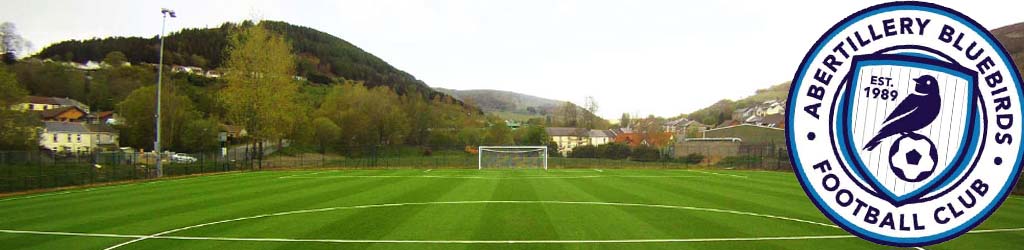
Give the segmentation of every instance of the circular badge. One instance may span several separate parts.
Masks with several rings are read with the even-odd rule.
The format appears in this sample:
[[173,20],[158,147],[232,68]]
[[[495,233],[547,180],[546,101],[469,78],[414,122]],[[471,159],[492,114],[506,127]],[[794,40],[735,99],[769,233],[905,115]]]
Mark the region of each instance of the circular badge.
[[902,247],[930,245],[954,238],[977,226],[997,209],[1012,189],[1020,173],[1024,127],[1021,78],[1006,51],[986,29],[965,15],[935,4],[916,2],[895,2],[874,6],[850,15],[827,31],[807,53],[794,77],[788,99],[786,132],[788,145],[795,172],[804,190],[818,208],[832,221],[851,233],[876,243]]

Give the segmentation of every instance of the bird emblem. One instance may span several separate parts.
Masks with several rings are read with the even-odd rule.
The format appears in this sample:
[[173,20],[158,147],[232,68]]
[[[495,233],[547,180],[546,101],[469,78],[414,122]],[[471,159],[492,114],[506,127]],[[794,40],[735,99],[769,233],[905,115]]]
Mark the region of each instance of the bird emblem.
[[913,90],[887,117],[878,133],[865,145],[864,149],[870,151],[879,145],[881,141],[893,135],[900,134],[912,133],[931,124],[940,112],[941,102],[937,80],[933,76],[927,75],[923,75],[914,80],[915,84]]

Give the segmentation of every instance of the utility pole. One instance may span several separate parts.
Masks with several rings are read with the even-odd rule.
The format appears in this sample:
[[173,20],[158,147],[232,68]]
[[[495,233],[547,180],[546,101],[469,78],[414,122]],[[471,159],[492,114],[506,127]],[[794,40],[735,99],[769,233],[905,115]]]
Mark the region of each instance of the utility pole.
[[167,17],[176,18],[176,13],[172,10],[166,8],[162,8],[161,12],[163,16],[160,37],[160,47],[158,63],[158,74],[156,100],[156,111],[155,118],[156,136],[154,144],[154,149],[156,156],[156,162],[157,176],[158,178],[163,177],[163,173],[161,151],[161,100],[162,78],[164,38],[165,26]]

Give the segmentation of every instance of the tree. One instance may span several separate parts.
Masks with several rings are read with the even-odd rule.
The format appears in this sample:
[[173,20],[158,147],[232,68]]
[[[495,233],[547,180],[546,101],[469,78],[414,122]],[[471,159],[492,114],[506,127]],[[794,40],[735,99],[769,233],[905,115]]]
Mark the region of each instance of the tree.
[[191,65],[196,67],[205,68],[208,64],[208,60],[202,56],[200,55],[194,54],[190,56],[190,61]]
[[324,117],[321,117],[314,119],[313,123],[314,133],[314,139],[318,145],[321,153],[325,153],[328,145],[329,145],[336,141],[340,136],[342,132],[340,127],[339,127],[332,121]]
[[230,50],[226,64],[227,71],[224,77],[228,85],[221,91],[220,95],[226,109],[227,119],[234,124],[244,126],[252,138],[259,144],[259,148],[262,149],[262,143],[267,140],[280,140],[293,129],[296,110],[295,99],[299,85],[291,79],[295,68],[290,46],[281,36],[270,32],[260,25],[238,29],[230,38]]
[[578,109],[575,105],[570,102],[564,102],[557,110],[556,118],[558,119],[557,126],[566,127],[576,127],[579,125],[578,120]]
[[544,145],[549,139],[546,129],[542,126],[536,125],[528,125],[514,131],[515,137],[515,143],[518,145]]
[[58,63],[45,62],[43,63],[20,63],[15,65],[15,72],[19,81],[28,91],[34,95],[42,96],[65,97],[80,100],[87,100],[85,92],[86,78],[82,72],[74,70],[69,70],[64,66]]
[[186,122],[180,134],[180,146],[176,147],[181,151],[190,152],[205,152],[215,150],[219,147],[219,143],[218,138],[220,130],[218,121],[211,119],[194,119]]
[[37,117],[31,113],[10,110],[10,107],[23,101],[27,93],[18,83],[13,75],[9,73],[4,69],[0,67],[0,150],[26,150],[35,148],[38,144],[38,135],[35,128],[41,125]]
[[505,124],[504,120],[497,117],[490,117],[488,118],[490,125],[486,129],[486,134],[484,140],[488,145],[513,145],[514,141],[511,129]]
[[622,128],[630,127],[631,120],[630,119],[630,115],[627,113],[623,113],[620,119],[619,123],[619,127]]
[[119,67],[124,65],[127,61],[128,60],[124,53],[123,53],[119,51],[113,51],[109,53],[104,57],[103,62],[113,67]]
[[598,104],[596,100],[593,96],[587,96],[585,99],[585,108],[587,111],[583,120],[585,124],[584,125],[585,128],[592,129],[596,128],[597,124],[597,120],[600,119],[597,115],[598,108]]
[[0,108],[5,109],[22,102],[28,93],[26,90],[24,90],[13,75],[3,68],[0,68]]
[[17,33],[17,29],[14,23],[9,22],[0,23],[0,52],[3,56],[3,61],[7,64],[12,64],[16,61],[18,54],[31,47],[31,43],[24,39],[21,35]]
[[[118,104],[116,110],[124,119],[118,127],[120,132],[120,145],[152,150],[155,133],[155,85],[150,85],[135,90],[123,101]],[[184,132],[185,125],[192,121],[200,118],[190,99],[178,93],[172,81],[163,85],[161,99],[161,140],[164,148],[171,150],[189,150],[184,144],[181,137]],[[216,139],[216,135],[210,138]]]
[[664,131],[663,122],[658,118],[651,115],[644,119],[636,122],[635,123],[634,131],[640,136],[640,140],[645,142],[652,147],[661,148],[668,145],[670,143],[671,133]]
[[334,86],[325,98],[317,112],[317,115],[329,118],[336,124],[346,129],[342,132],[341,144],[348,146],[383,145],[401,143],[409,131],[409,122],[406,113],[401,108],[400,99],[396,93],[385,87],[380,87],[369,89],[360,84],[349,82],[344,84]]
[[427,102],[422,95],[412,91],[401,98],[403,108],[408,117],[410,128],[410,132],[407,138],[407,142],[412,145],[424,145],[429,144],[431,129],[437,127],[439,115],[435,112],[439,107],[431,107],[431,103]]

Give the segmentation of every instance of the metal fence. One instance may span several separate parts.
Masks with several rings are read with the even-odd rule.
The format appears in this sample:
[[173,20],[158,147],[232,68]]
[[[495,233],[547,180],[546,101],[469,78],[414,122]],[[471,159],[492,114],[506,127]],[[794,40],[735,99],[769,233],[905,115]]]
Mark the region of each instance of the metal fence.
[[[135,152],[102,152],[75,154],[52,154],[45,151],[0,151],[0,193],[73,186],[89,185],[91,184],[156,178],[155,155]],[[256,169],[258,160],[252,151],[235,151],[225,155],[215,152],[196,154],[164,154],[163,161],[164,176],[174,176]]]

